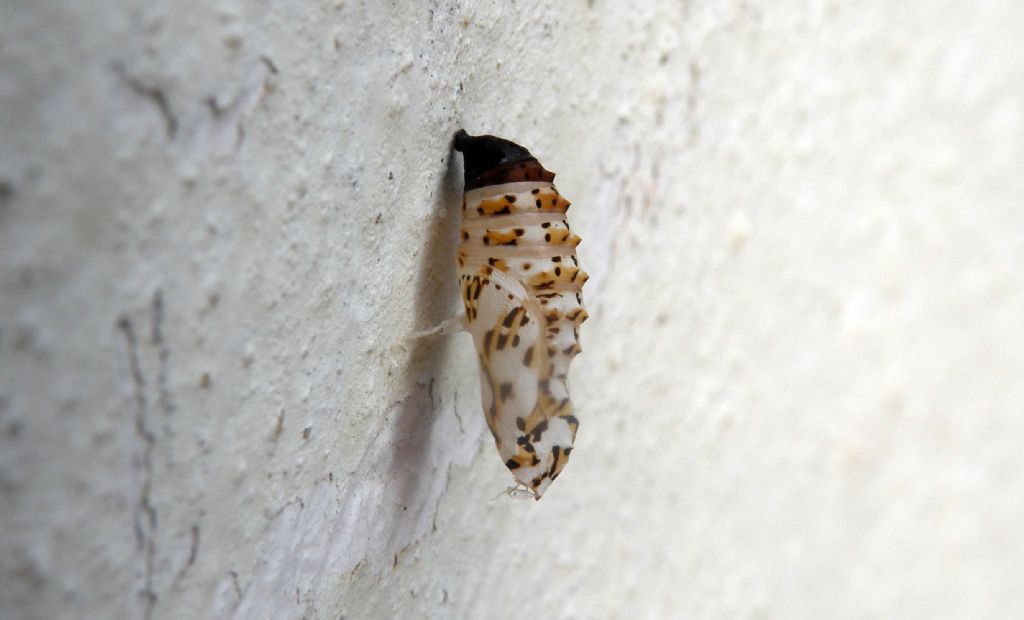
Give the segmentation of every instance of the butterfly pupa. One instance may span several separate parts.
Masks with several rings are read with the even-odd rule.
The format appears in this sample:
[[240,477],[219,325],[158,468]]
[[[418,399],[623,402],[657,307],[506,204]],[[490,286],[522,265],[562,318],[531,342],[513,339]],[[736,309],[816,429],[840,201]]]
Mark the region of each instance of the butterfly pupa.
[[484,415],[502,460],[517,482],[538,501],[568,462],[579,425],[568,393],[567,376],[571,361],[580,351],[579,328],[588,315],[583,308],[581,290],[588,277],[579,267],[575,249],[581,239],[569,229],[566,213],[570,204],[553,185],[554,174],[545,169],[526,149],[510,141],[488,135],[472,136],[461,130],[455,134],[454,148],[463,153],[465,181],[457,268],[467,328],[473,338],[479,361]]

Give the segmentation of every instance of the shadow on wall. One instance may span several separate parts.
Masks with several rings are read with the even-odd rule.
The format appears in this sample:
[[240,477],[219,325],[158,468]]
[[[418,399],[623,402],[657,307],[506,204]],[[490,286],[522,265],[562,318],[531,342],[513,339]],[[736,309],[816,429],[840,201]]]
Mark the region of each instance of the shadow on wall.
[[[483,429],[483,416],[468,416],[465,429],[455,409],[455,395],[435,392],[433,376],[451,344],[450,338],[436,337],[414,341],[402,377],[405,397],[389,406],[378,432],[356,469],[343,484],[325,480],[317,484],[306,497],[289,503],[271,520],[261,544],[266,551],[251,569],[251,580],[239,591],[225,583],[216,605],[218,616],[251,617],[255,614],[276,617],[292,614],[313,591],[337,583],[337,578],[364,565],[374,573],[391,567],[403,550],[430,530],[452,465],[468,465],[476,454]],[[456,207],[461,199],[460,171],[454,164],[454,156],[449,156],[447,173],[441,180],[433,212],[427,219],[424,253],[419,272],[414,311],[426,328],[447,319],[454,299],[456,278],[454,260],[458,240]],[[282,592],[294,592],[296,597],[280,596]]]
[[[395,418],[386,422],[395,429],[398,440],[392,450],[390,471],[398,482],[398,510],[403,510],[416,500],[429,464],[430,430],[438,415],[433,407],[433,377],[451,342],[451,338],[441,336],[417,339],[411,343],[412,348],[404,372],[404,393],[411,395],[393,411]],[[440,180],[436,200],[425,231],[425,246],[417,279],[418,285],[414,302],[413,316],[422,318],[418,329],[428,329],[450,317],[456,279],[455,260],[458,242],[459,213],[453,213],[461,199],[461,179],[453,151],[449,147],[446,174]],[[424,410],[420,405],[425,387],[430,409]]]

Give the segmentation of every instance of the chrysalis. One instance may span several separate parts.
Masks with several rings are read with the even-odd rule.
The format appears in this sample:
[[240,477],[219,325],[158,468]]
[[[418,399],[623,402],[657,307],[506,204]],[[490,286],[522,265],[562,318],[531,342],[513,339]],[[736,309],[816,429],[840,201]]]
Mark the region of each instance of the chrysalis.
[[588,316],[582,305],[581,289],[588,277],[578,266],[575,248],[581,239],[570,230],[565,214],[570,204],[552,184],[554,177],[524,147],[491,135],[473,136],[461,130],[455,136],[455,149],[463,153],[465,174],[461,237],[457,260],[466,325],[475,342],[479,360],[484,414],[500,455],[519,485],[538,500],[568,462],[578,426],[566,385],[569,366],[580,349],[578,342],[579,326]]

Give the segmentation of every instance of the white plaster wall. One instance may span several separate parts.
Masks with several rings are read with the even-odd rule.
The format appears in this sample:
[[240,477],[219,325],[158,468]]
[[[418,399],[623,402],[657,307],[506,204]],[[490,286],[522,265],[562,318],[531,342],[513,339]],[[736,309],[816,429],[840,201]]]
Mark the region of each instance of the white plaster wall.
[[[236,0],[214,3],[0,0],[0,614],[5,618],[823,618],[1020,618],[1024,607],[1024,4],[1005,1],[735,1],[485,0],[295,2]],[[510,482],[483,428],[473,351],[467,336],[402,345],[403,337],[457,311],[453,266],[461,169],[447,145],[457,127],[519,140],[557,172],[592,280],[585,291],[590,314],[571,381],[582,426],[572,462],[540,503],[492,498]]]

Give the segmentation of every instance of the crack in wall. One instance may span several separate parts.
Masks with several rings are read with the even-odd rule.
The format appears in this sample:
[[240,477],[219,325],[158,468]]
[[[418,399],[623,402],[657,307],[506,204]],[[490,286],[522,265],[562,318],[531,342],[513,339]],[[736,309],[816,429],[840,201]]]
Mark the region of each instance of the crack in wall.
[[153,585],[154,560],[156,553],[155,534],[157,526],[157,512],[151,501],[152,479],[153,475],[152,456],[157,438],[147,425],[147,401],[145,391],[146,384],[139,358],[137,336],[131,319],[123,315],[117,322],[117,327],[123,336],[131,378],[135,409],[134,416],[134,426],[138,451],[132,458],[133,469],[139,473],[141,478],[136,501],[133,511],[133,530],[141,565],[140,569],[142,586],[139,595],[143,601],[143,617],[148,620],[152,616],[157,600]]
[[196,127],[195,146],[199,151],[209,153],[216,157],[228,156],[240,151],[245,139],[245,120],[249,113],[256,108],[272,88],[271,78],[279,73],[278,69],[271,59],[265,56],[260,56],[258,65],[251,67],[241,86],[234,95],[225,101],[214,95],[208,96],[204,102],[207,112],[206,118]]
[[190,529],[190,541],[189,554],[184,565],[179,571],[176,577],[176,582],[180,582],[195,563],[197,558],[200,541],[200,528],[198,524],[193,524]]
[[218,158],[232,155],[240,150],[245,140],[245,122],[250,112],[256,108],[273,87],[272,78],[281,72],[271,59],[265,55],[247,63],[240,83],[229,96],[210,95],[201,100],[198,107],[194,103],[182,106],[176,111],[171,104],[171,97],[165,88],[134,75],[121,60],[110,64],[118,80],[133,93],[147,101],[157,110],[163,121],[167,140],[175,142],[197,156]]
[[4,208],[10,205],[14,200],[16,193],[14,183],[6,178],[0,176],[0,208]]
[[177,134],[179,123],[177,116],[172,109],[167,96],[162,88],[147,83],[139,78],[129,74],[122,63],[116,61],[112,67],[116,75],[127,87],[138,95],[148,100],[156,107],[164,122],[167,140],[173,140]]
[[169,385],[169,368],[170,350],[163,333],[164,327],[164,300],[162,290],[158,289],[154,294],[152,302],[152,318],[151,343],[156,348],[158,360],[157,379],[157,404],[164,416],[164,429],[169,435],[172,431],[168,418],[175,412],[176,408]]

